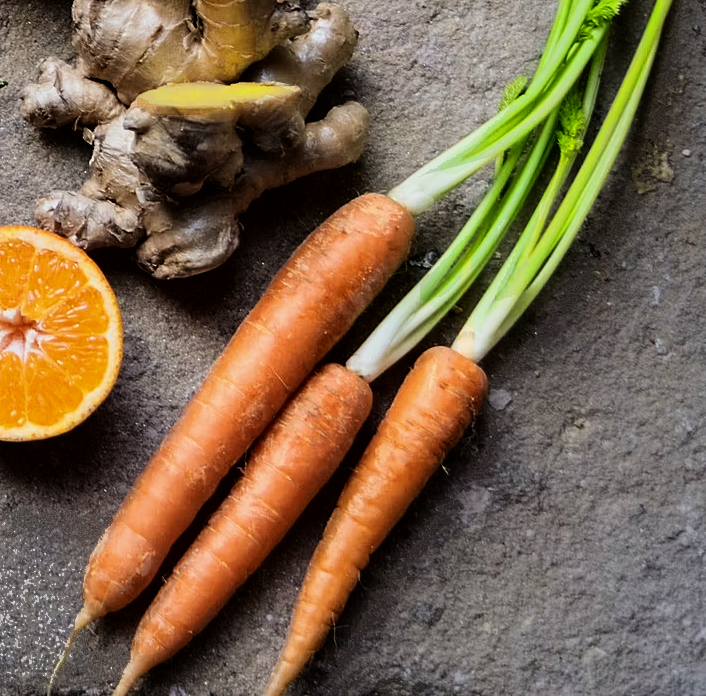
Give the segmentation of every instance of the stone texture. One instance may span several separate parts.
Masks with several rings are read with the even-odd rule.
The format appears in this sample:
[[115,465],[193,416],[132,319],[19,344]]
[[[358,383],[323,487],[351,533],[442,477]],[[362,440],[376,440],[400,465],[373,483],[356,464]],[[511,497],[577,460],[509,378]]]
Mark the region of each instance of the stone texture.
[[[697,696],[706,693],[704,572],[706,475],[706,301],[704,223],[706,216],[706,5],[687,0],[675,4],[646,96],[628,143],[591,217],[555,277],[527,315],[483,363],[493,388],[513,394],[504,410],[488,408],[371,562],[334,633],[292,690],[293,696],[503,696]],[[552,18],[554,2],[342,0],[360,26],[361,42],[356,57],[324,95],[329,103],[356,95],[372,111],[370,144],[360,163],[268,193],[246,214],[242,248],[223,268],[189,280],[160,283],[139,272],[126,251],[110,250],[94,254],[115,288],[125,317],[125,361],[117,387],[99,411],[75,431],[49,442],[0,445],[0,696],[40,696],[80,603],[81,578],[88,555],[132,482],[233,331],[285,258],[328,213],[361,190],[384,191],[495,111],[504,83],[535,64]],[[208,629],[179,656],[144,679],[135,696],[249,696],[259,693],[276,658],[306,564],[355,453],[282,544]],[[55,188],[77,188],[85,176],[90,152],[76,132],[40,133],[20,119],[16,97],[48,54],[70,60],[70,1],[0,0],[0,112],[0,224],[32,223],[34,197]],[[55,692],[64,696],[106,696],[127,660],[131,636],[148,596],[81,636]],[[420,220],[413,258],[441,251],[470,212],[484,184],[480,177]],[[604,85],[611,91],[634,46],[650,4],[633,0],[617,20]],[[344,359],[424,269],[411,263],[394,278],[387,293],[359,322],[333,355]],[[394,368],[375,385],[378,402],[359,443],[371,434],[412,360]],[[670,182],[654,177],[639,195],[632,169],[656,155],[674,172]],[[463,318],[455,314],[426,343],[451,341]]]

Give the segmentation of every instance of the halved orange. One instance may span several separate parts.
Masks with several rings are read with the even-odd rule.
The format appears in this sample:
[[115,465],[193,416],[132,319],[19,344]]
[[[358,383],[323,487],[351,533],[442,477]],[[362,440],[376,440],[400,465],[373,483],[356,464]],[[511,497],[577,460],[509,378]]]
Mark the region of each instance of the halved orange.
[[109,394],[117,377],[122,357],[122,321],[116,297],[101,270],[86,253],[55,234],[31,227],[0,227],[0,440],[19,441],[42,439],[66,432],[86,419]]

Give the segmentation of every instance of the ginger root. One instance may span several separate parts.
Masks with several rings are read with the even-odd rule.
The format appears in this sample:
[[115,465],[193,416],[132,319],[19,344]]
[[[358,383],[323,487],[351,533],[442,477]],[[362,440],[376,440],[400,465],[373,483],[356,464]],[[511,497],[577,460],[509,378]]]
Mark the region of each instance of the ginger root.
[[[39,82],[24,89],[21,107],[24,118],[40,127],[57,127],[69,124],[84,128],[84,136],[93,146],[89,178],[78,192],[55,191],[37,200],[36,218],[41,227],[55,231],[86,250],[104,246],[136,247],[138,264],[157,278],[187,277],[222,264],[238,246],[240,227],[237,218],[261,192],[313,172],[344,165],[360,157],[367,132],[367,111],[355,101],[333,109],[321,122],[307,124],[304,120],[322,89],[352,56],[358,35],[349,17],[339,6],[323,2],[310,15],[280,0],[235,0],[225,4],[120,0],[105,3],[75,0],[73,10],[77,31],[74,42],[80,54],[77,69],[52,58],[41,63]],[[155,32],[148,46],[143,43],[146,26]],[[245,82],[231,83],[249,65]],[[92,78],[109,81],[116,90]]]
[[[152,206],[147,215],[146,226],[150,231],[146,238],[136,249],[137,264],[157,278],[164,279],[189,276],[219,266],[237,248],[239,227],[234,219],[246,210],[250,203],[268,189],[278,187],[316,171],[341,167],[360,156],[367,132],[368,116],[366,109],[359,103],[351,101],[331,109],[324,119],[307,125],[301,143],[282,158],[261,158],[246,159],[243,171],[236,181],[232,192],[200,200],[201,217],[189,219],[193,209],[179,210],[173,205]],[[218,247],[201,243],[205,235],[218,240]],[[235,226],[226,230],[224,224],[229,215]]]
[[233,82],[251,64],[263,58],[277,45],[292,37],[305,32],[307,28],[307,16],[298,6],[278,0],[136,0],[75,0],[72,9],[75,30],[73,44],[79,55],[79,69],[85,76],[111,83],[123,103],[130,103],[142,92],[167,83],[204,81]]

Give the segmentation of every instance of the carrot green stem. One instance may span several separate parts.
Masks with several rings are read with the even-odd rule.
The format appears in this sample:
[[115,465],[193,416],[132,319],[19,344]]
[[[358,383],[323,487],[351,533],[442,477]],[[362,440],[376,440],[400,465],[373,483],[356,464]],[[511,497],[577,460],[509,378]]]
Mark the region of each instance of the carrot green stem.
[[606,34],[612,14],[616,12],[622,0],[605,0],[611,11],[593,18],[592,13],[593,0],[576,0],[568,3],[568,13],[563,4],[553,25],[565,24],[560,34],[553,30],[550,34],[552,42],[548,54],[540,63],[541,70],[536,73],[524,94],[490,120],[424,166],[389,192],[389,196],[405,207],[414,215],[421,214],[466,179],[527,136],[558,106],[579,78]]
[[[527,136],[513,147],[503,165],[499,168],[495,183],[447,251],[429,272],[393,310],[349,360],[346,366],[370,382],[413,348],[439,322],[467,291],[492,256],[526,200],[553,147],[557,119],[562,120],[562,154],[554,174],[522,237],[523,249],[531,239],[538,239],[554,204],[566,180],[580,148],[581,138],[594,104],[601,70],[605,57],[608,35],[603,32],[601,41],[594,51],[585,90],[583,110],[576,89],[547,115],[530,153],[523,165],[518,165],[519,152],[529,140]],[[501,200],[498,193],[505,185],[511,167],[518,167],[512,181]],[[513,102],[506,106],[506,110],[513,109]],[[544,113],[539,105],[537,113]],[[515,250],[515,258],[522,252]],[[579,79],[572,77],[574,85]]]
[[370,382],[410,350],[445,316],[472,284],[496,249],[524,203],[552,148],[556,117],[555,113],[544,125],[527,158],[502,198],[501,194],[517,164],[526,141],[524,140],[512,150],[494,183],[450,247],[429,272],[405,297],[347,362],[347,367]]
[[[574,14],[580,2],[561,3],[545,53],[539,63],[542,75],[533,79],[526,92],[507,105],[493,120],[468,137],[476,139],[476,150],[459,148],[437,159],[437,171],[458,171],[468,163],[496,161],[496,176],[493,185],[449,249],[428,273],[389,314],[346,364],[348,368],[371,381],[411,349],[442,319],[474,282],[496,249],[530,192],[552,146],[555,124],[561,124],[557,135],[560,153],[555,168],[539,201],[504,264],[476,306],[453,345],[455,350],[478,362],[514,324],[547,281],[575,237],[595,201],[630,127],[653,61],[662,27],[672,0],[658,0],[635,55],[609,113],[570,188],[557,206],[575,164],[595,104],[607,48],[607,28],[622,0],[597,0],[579,25]],[[537,94],[529,113],[520,107]],[[524,159],[519,153],[534,139],[530,151]],[[564,62],[557,61],[558,52],[563,52]],[[532,122],[540,128],[525,131]],[[574,36],[574,43],[568,43],[566,35]]]
[[572,184],[552,220],[530,250],[525,252],[527,242],[526,229],[518,242],[521,251],[510,255],[498,275],[474,310],[453,344],[455,350],[476,361],[481,360],[519,318],[549,279],[577,234],[594,203],[615,161],[633,120],[655,57],[659,40],[672,0],[657,0],[641,41],[611,108],[594,142]]

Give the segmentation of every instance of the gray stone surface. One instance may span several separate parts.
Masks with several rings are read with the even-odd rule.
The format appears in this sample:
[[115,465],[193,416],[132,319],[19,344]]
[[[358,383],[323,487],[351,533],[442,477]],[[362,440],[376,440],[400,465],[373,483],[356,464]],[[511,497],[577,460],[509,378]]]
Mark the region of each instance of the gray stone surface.
[[[590,219],[555,277],[522,321],[484,362],[492,386],[513,396],[503,409],[488,408],[373,559],[331,638],[293,689],[295,696],[443,696],[454,694],[493,696],[697,696],[706,693],[704,573],[706,474],[706,303],[704,223],[706,211],[706,6],[701,0],[676,2],[648,90],[628,143]],[[361,163],[269,193],[248,211],[242,248],[223,268],[190,280],[160,284],[138,271],[127,252],[106,251],[94,254],[116,290],[125,319],[125,359],[118,384],[106,403],[82,427],[48,442],[0,445],[0,696],[40,696],[80,603],[81,577],[89,554],[129,487],[233,331],[289,253],[328,213],[361,190],[384,191],[493,112],[504,84],[537,60],[551,19],[555,2],[344,0],[362,32],[358,55],[325,95],[332,103],[352,94],[363,100],[373,114],[370,142]],[[171,662],[154,670],[134,692],[143,696],[226,696],[259,694],[276,659],[306,563],[352,461],[352,456],[279,548],[203,634]],[[52,188],[77,188],[86,174],[89,151],[75,132],[40,133],[19,118],[16,97],[45,55],[70,59],[70,1],[0,0],[0,78],[10,83],[0,91],[0,224],[33,223],[33,199]],[[128,657],[130,639],[147,597],[82,634],[54,693],[66,696],[109,695]],[[483,184],[479,178],[420,220],[414,256],[442,249],[470,212]],[[633,0],[616,23],[605,88],[613,87],[645,20],[650,3]],[[395,277],[386,295],[361,319],[334,355],[345,358],[423,269],[410,264]],[[410,364],[408,359],[376,383],[377,405],[360,441],[369,436]],[[656,154],[666,155],[674,180],[650,182],[647,193],[633,170]],[[425,344],[449,342],[463,320],[461,314],[450,317]]]

